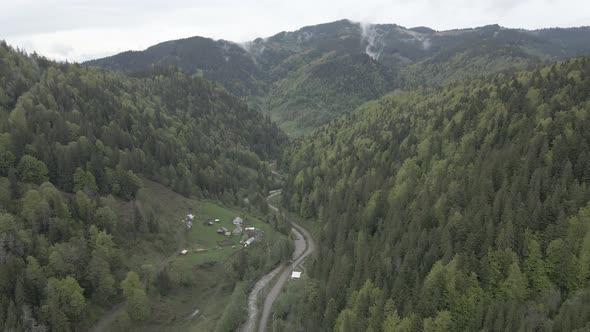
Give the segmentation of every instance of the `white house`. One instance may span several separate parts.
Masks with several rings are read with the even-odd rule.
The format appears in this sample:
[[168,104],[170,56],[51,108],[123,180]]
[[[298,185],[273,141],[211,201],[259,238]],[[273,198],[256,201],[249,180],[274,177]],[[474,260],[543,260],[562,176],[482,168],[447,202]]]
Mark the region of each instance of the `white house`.
[[237,217],[233,220],[233,224],[237,226],[240,225],[244,224],[243,223],[243,219],[241,217]]
[[188,250],[186,249],[183,250],[179,253],[182,255],[186,255],[188,252]]
[[244,244],[245,247],[247,247],[252,244],[255,240],[255,239],[256,238],[252,237],[248,239]]
[[298,279],[301,277],[301,273],[303,272],[296,271],[292,271],[291,278],[292,279]]

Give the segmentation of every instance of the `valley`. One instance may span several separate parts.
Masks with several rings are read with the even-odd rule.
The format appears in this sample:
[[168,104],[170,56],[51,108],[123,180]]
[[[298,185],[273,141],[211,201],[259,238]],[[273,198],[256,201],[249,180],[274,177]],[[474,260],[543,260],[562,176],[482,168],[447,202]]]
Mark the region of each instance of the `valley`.
[[142,50],[128,51],[79,63],[53,60],[0,41],[0,331],[55,331],[229,331],[410,332],[475,331],[586,331],[590,326],[590,27],[519,29],[493,25],[449,30],[360,22],[344,19],[239,42],[197,36],[161,42]]
[[346,19],[333,22],[305,27],[295,31],[285,31],[266,38],[259,38],[243,43],[199,37],[169,41],[152,46],[142,51],[130,51],[84,63],[88,66],[98,66],[122,72],[137,73],[156,67],[174,67],[191,74],[201,75],[218,82],[232,93],[243,98],[254,108],[268,114],[292,137],[299,137],[358,107],[365,102],[378,98],[395,89],[410,89],[437,86],[488,75],[498,72],[525,68],[574,56],[587,55],[590,51],[587,41],[590,37],[590,28],[524,30],[507,28],[496,25],[488,25],[475,28],[439,31],[424,27],[408,28],[394,24],[363,24]]

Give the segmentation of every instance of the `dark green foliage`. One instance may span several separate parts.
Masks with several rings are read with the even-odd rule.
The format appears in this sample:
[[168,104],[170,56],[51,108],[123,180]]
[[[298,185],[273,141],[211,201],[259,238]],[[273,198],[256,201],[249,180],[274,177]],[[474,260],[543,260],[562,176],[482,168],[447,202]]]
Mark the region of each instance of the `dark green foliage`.
[[87,62],[88,65],[99,65],[113,70],[131,72],[136,76],[144,76],[159,72],[160,73],[166,72],[170,66],[175,66],[183,71],[191,74],[202,73],[208,78],[212,80],[223,82],[227,89],[238,96],[253,95],[259,94],[261,87],[259,81],[264,75],[256,65],[255,61],[240,45],[224,40],[216,40],[200,37],[193,37],[181,40],[164,42],[150,47],[144,51],[130,51],[102,59]]
[[114,171],[110,170],[107,170],[107,177],[111,189],[113,193],[127,200],[131,200],[135,198],[135,195],[139,189],[143,186],[141,179],[131,170],[126,171],[119,165]]
[[41,161],[29,155],[24,155],[21,159],[18,165],[17,170],[21,181],[26,182],[30,182],[38,184],[48,180],[48,170],[46,165]]
[[74,330],[73,323],[77,321],[85,305],[85,300],[83,294],[83,290],[75,279],[71,277],[68,277],[60,280],[52,278],[48,280],[47,291],[47,304],[43,306],[42,310],[51,330],[58,331],[70,331]]
[[4,111],[12,109],[20,96],[31,88],[38,79],[41,73],[41,69],[48,61],[35,55],[29,58],[25,55],[18,52],[13,52],[4,41],[0,41],[0,57],[3,61],[0,61],[0,111]]
[[[532,70],[450,85],[444,88],[395,93],[368,104],[295,143],[286,153],[281,164],[290,171],[283,192],[284,205],[305,218],[318,218],[318,254],[308,271],[319,288],[319,299],[303,313],[310,324],[340,331],[413,331],[536,330],[571,331],[587,327],[589,307],[586,299],[590,284],[590,194],[586,168],[590,144],[590,58],[580,58]],[[334,307],[338,317],[331,323]],[[313,315],[323,311],[324,317]]]
[[279,82],[272,88],[266,108],[280,116],[280,122],[294,121],[300,128],[314,128],[331,120],[344,112],[352,110],[368,100],[378,98],[394,88],[394,74],[389,69],[365,54],[340,54],[329,53],[302,67],[290,74],[286,79]]
[[335,22],[305,27],[293,32],[282,32],[265,39],[260,38],[242,45],[222,40],[216,41],[200,37],[164,42],[139,52],[131,51],[105,58],[90,61],[85,64],[134,73],[138,76],[166,72],[169,66],[175,66],[188,73],[198,73],[223,84],[228,90],[267,111],[287,130],[296,135],[307,132],[357,107],[364,102],[379,97],[394,89],[436,85],[529,66],[548,60],[590,54],[590,28],[527,30],[505,28],[495,25],[460,30],[438,31],[423,27],[410,29],[393,24],[366,25],[344,20]]
[[165,268],[159,272],[157,276],[156,282],[156,286],[158,290],[159,294],[164,296],[168,294],[168,293],[172,288],[172,281],[171,281],[169,272],[167,268]]
[[15,158],[13,154],[9,151],[1,151],[0,154],[0,176],[7,176],[10,169],[14,166]]
[[[279,155],[287,137],[266,118],[217,86],[201,78],[170,71],[157,76],[131,77],[99,69],[52,62],[14,50],[2,42],[0,46],[0,182],[3,190],[0,196],[0,331],[85,331],[100,312],[107,311],[124,298],[128,304],[128,317],[134,321],[143,321],[150,317],[150,304],[145,284],[151,285],[156,276],[146,274],[141,282],[136,274],[126,275],[134,262],[125,258],[134,246],[153,245],[154,253],[166,255],[178,246],[177,230],[160,221],[151,206],[144,206],[135,198],[146,179],[154,180],[184,195],[211,198],[226,197],[230,205],[249,196],[257,198],[256,204],[264,204],[263,195],[273,183],[267,161]],[[288,247],[284,241],[275,241],[273,255],[257,254],[248,270],[253,278],[286,255],[281,250]],[[165,270],[158,274],[158,290],[163,294],[175,289],[172,280]]]
[[74,174],[74,189],[73,187],[74,192],[83,191],[90,194],[97,192],[98,188],[96,184],[96,180],[90,171],[85,171],[81,168],[77,168]]
[[225,308],[222,316],[218,322],[215,329],[216,332],[227,332],[236,331],[242,323],[242,320],[245,316],[247,308],[247,291],[243,283],[238,283],[235,287],[231,296],[228,306]]
[[117,217],[113,210],[108,207],[99,207],[94,214],[94,224],[99,228],[111,233],[113,232],[116,226],[117,222]]
[[[44,70],[36,83],[21,94],[6,118],[1,130],[7,150],[0,153],[0,172],[6,174],[16,158],[19,162],[17,168],[20,179],[25,182],[39,183],[49,180],[61,189],[69,192],[84,191],[88,193],[113,193],[127,200],[133,199],[141,184],[138,175],[154,179],[185,195],[197,194],[209,197],[216,197],[226,192],[237,192],[253,187],[259,190],[264,189],[267,174],[262,174],[258,171],[264,169],[262,160],[277,157],[286,138],[269,120],[206,80],[172,71],[153,77],[137,79],[109,72],[72,65],[51,64]],[[28,65],[34,66],[35,58],[28,59],[4,45],[1,54],[6,60],[17,53],[21,58],[15,70]]]
[[121,286],[124,295],[128,303],[127,308],[129,316],[132,320],[139,321],[145,320],[148,316],[150,310],[147,296],[138,276],[135,272],[132,271],[127,273],[126,278],[121,282]]

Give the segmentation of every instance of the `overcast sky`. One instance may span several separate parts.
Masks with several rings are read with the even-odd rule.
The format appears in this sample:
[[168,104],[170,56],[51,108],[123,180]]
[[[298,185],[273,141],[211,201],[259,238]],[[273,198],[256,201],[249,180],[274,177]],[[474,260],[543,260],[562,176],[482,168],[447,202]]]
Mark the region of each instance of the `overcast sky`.
[[294,0],[286,1],[264,0],[100,0],[91,1],[69,0],[0,0],[0,39],[6,40],[9,44],[59,60],[81,61],[113,54],[130,49],[139,50],[162,41],[198,35],[241,42],[272,35],[278,32],[295,30],[303,26],[328,22],[344,18],[370,23],[396,23],[407,27],[426,26],[439,30],[479,26],[496,23],[503,26],[532,29],[546,27],[566,27],[590,25],[590,0]]

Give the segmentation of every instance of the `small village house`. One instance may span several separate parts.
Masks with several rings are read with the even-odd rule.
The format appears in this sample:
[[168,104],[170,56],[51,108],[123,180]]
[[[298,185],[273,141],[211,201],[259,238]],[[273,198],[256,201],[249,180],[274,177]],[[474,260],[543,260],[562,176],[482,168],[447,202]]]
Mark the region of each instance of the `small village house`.
[[237,226],[237,228],[236,226],[232,232],[233,235],[241,235],[242,233],[242,228],[241,226]]
[[256,229],[253,227],[247,227],[244,229],[246,234],[250,237],[252,237],[256,235]]
[[233,224],[236,226],[241,226],[243,223],[243,219],[241,217],[237,217],[233,220]]
[[251,245],[255,240],[255,238],[254,237],[250,237],[244,244],[245,247],[247,247]]
[[181,221],[186,223],[186,226],[188,230],[191,230],[193,226],[194,217],[195,217],[194,215],[189,213],[188,215]]

